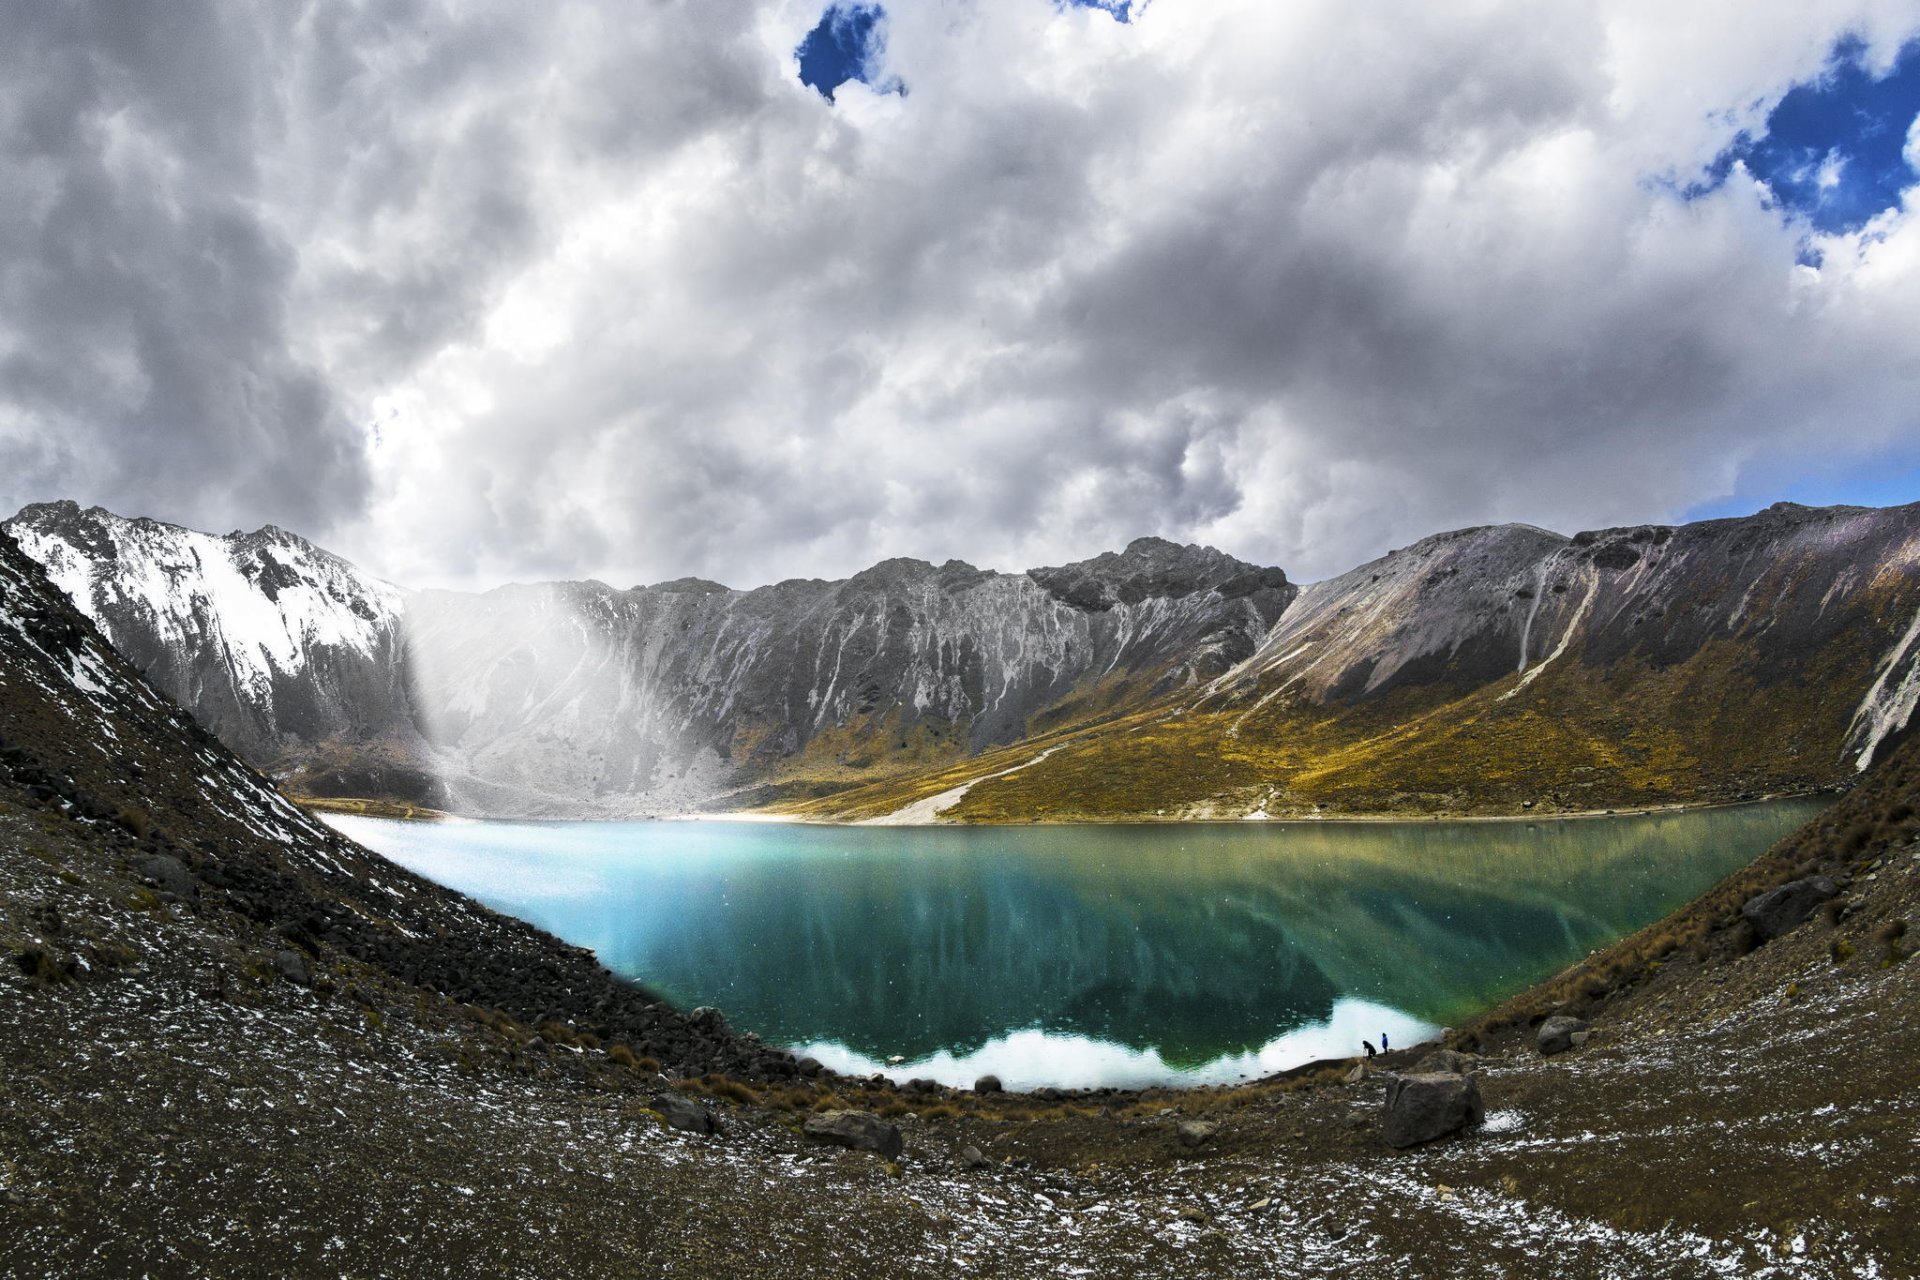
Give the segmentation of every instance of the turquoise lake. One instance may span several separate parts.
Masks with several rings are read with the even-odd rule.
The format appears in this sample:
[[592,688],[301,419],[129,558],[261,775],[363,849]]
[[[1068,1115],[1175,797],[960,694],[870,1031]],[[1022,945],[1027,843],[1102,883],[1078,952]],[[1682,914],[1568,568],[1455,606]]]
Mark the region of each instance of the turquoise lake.
[[845,1070],[966,1083],[991,1070],[1013,1088],[1229,1082],[1359,1050],[1361,1039],[1411,1044],[1670,912],[1819,811],[1818,802],[1788,801],[1691,812],[1532,822],[1325,822],[1107,826],[873,828],[739,822],[548,823],[329,819],[346,834],[412,870],[595,951],[605,964],[683,1006],[716,1005],[734,1025]]

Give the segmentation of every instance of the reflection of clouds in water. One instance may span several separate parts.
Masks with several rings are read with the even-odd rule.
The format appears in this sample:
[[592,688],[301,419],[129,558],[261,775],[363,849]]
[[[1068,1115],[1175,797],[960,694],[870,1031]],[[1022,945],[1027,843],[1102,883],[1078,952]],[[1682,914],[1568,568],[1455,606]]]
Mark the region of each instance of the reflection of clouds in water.
[[879,1072],[897,1081],[920,1078],[955,1087],[968,1087],[983,1074],[997,1075],[1008,1090],[1020,1091],[1049,1086],[1064,1088],[1131,1088],[1228,1084],[1268,1075],[1320,1059],[1349,1057],[1361,1052],[1361,1040],[1378,1041],[1383,1030],[1396,1046],[1405,1047],[1433,1038],[1440,1029],[1381,1004],[1341,998],[1326,1021],[1298,1027],[1250,1053],[1226,1055],[1186,1070],[1167,1064],[1155,1048],[1138,1049],[1088,1037],[1028,1029],[991,1040],[976,1051],[958,1056],[946,1050],[892,1067],[837,1043],[824,1041],[794,1047],[796,1056],[811,1056],[836,1072],[859,1077]]
[[611,892],[612,886],[601,869],[573,857],[564,842],[544,840],[526,833],[518,835],[495,824],[469,823],[461,834],[462,843],[451,844],[428,824],[408,824],[348,815],[322,814],[323,820],[347,837],[368,846],[409,871],[497,906],[508,904],[521,908],[544,902],[593,899]]

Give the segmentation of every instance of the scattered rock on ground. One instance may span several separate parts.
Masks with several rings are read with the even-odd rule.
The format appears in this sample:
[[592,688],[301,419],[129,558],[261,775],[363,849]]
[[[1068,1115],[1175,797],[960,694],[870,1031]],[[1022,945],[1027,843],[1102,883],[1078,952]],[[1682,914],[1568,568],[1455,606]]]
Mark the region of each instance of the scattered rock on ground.
[[653,1101],[653,1107],[670,1128],[697,1134],[710,1134],[718,1131],[713,1113],[704,1105],[679,1093],[669,1092],[661,1095]]
[[1194,1120],[1183,1122],[1177,1126],[1176,1135],[1179,1142],[1183,1147],[1196,1148],[1211,1140],[1218,1133],[1218,1124],[1209,1121]]
[[993,1164],[976,1146],[969,1144],[961,1149],[956,1156],[956,1163],[961,1168],[967,1170],[989,1168]]
[[1478,1064],[1478,1057],[1450,1049],[1440,1049],[1427,1054],[1413,1067],[1413,1074],[1430,1074],[1441,1073],[1466,1074]]
[[1366,1079],[1370,1073],[1364,1062],[1359,1062],[1344,1076],[1344,1082],[1351,1085],[1360,1083]]
[[297,952],[289,950],[278,950],[272,955],[270,963],[275,972],[284,980],[303,986],[311,986],[311,971],[305,958]]
[[808,1137],[858,1150],[874,1151],[890,1159],[898,1156],[903,1149],[903,1140],[898,1128],[874,1115],[865,1112],[842,1110],[827,1112],[807,1118],[803,1129]]
[[1485,1113],[1478,1084],[1474,1077],[1451,1073],[1430,1073],[1391,1077],[1388,1082],[1382,1121],[1383,1135],[1391,1147],[1404,1148],[1429,1141],[1480,1123]]
[[996,1093],[1002,1091],[1002,1083],[996,1075],[989,1074],[979,1077],[975,1082],[973,1088],[976,1093]]
[[134,869],[144,883],[183,898],[197,898],[199,884],[180,860],[170,855],[158,854],[141,859]]
[[[1547,1018],[1539,1027],[1536,1036],[1536,1047],[1542,1055],[1549,1056],[1566,1051],[1579,1043],[1585,1043],[1583,1034],[1590,1030],[1589,1024],[1582,1019],[1563,1015]],[[1575,1036],[1583,1036],[1578,1041]]]
[[1742,913],[1762,942],[1781,936],[1799,926],[1826,902],[1838,894],[1840,888],[1831,877],[1815,876],[1792,881],[1749,899],[1742,907]]

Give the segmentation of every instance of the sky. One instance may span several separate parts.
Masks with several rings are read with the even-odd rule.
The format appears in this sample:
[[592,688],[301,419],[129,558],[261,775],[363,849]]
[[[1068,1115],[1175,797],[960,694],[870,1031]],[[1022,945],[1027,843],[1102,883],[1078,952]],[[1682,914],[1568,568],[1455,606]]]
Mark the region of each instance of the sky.
[[651,0],[647,3],[0,3],[0,508],[62,496],[217,531],[278,523],[409,586],[593,576],[622,586],[694,574],[745,587],[793,576],[837,577],[898,554],[1016,569],[1083,558],[1147,534],[1207,543],[1310,581],[1444,529],[1511,519],[1563,530],[1746,513],[1778,500],[1888,504],[1920,498],[1920,0],[1334,4],[1313,0],[890,0]]

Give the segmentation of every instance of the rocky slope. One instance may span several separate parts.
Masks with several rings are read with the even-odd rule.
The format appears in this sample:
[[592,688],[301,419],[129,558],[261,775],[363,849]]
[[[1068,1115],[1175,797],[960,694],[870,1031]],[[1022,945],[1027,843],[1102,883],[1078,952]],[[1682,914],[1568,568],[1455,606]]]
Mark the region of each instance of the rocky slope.
[[841,582],[796,580],[744,593],[694,579],[623,590],[592,582],[517,585],[485,593],[401,592],[278,530],[218,538],[65,504],[29,507],[7,526],[128,655],[239,750],[304,795],[392,798],[479,814],[590,816],[771,805],[815,817],[1010,820],[1370,812],[1521,812],[1691,803],[1844,785],[1920,699],[1920,508],[1772,508],[1749,518],[1560,535],[1519,525],[1443,533],[1305,590],[1215,551],[1149,539],[1079,564],[1009,575],[895,559]]
[[[1907,923],[1920,914],[1920,745],[1889,739],[1848,798],[1689,909],[1458,1031],[1486,1104],[1479,1130],[1402,1151],[1382,1140],[1383,1074],[1348,1083],[1350,1061],[1239,1089],[1040,1097],[893,1088],[807,1073],[708,1014],[683,1017],[608,977],[588,955],[423,882],[313,823],[149,686],[0,538],[0,1241],[0,1276],[666,1275],[755,1277],[1508,1275],[1529,1277],[1910,1276],[1920,1247],[1912,1214],[1920,1001]],[[1764,945],[1743,924],[1741,904],[1782,881],[1817,874],[1835,883],[1831,907]],[[890,1157],[809,1138],[802,1118],[848,1107],[884,1115],[901,1140]],[[1533,1051],[1534,1025],[1549,1012],[1583,1015],[1592,1039],[1552,1059]],[[1415,1048],[1373,1064],[1405,1072],[1425,1051]]]
[[[1094,817],[1142,811],[1170,816],[1374,812],[1566,811],[1709,801],[1842,786],[1868,764],[1887,733],[1910,717],[1920,685],[1920,507],[1812,509],[1783,504],[1748,518],[1559,535],[1526,526],[1494,526],[1439,535],[1302,591],[1253,655],[1198,691],[1180,691],[1146,712],[1062,740],[1044,762],[969,789],[949,816],[979,820]],[[832,798],[814,809],[876,813],[921,793],[894,784]],[[953,787],[952,772],[921,788]]]

